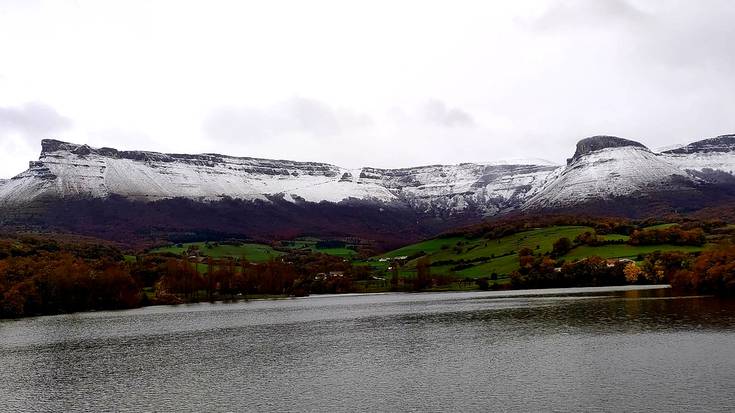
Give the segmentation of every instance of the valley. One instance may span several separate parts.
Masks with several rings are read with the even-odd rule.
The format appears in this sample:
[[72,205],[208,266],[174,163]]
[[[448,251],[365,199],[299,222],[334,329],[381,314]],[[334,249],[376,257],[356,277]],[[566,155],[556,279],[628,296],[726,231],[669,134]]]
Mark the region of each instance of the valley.
[[730,293],[726,272],[703,278],[702,273],[726,264],[732,250],[735,192],[735,135],[725,135],[656,154],[638,142],[606,135],[582,139],[566,165],[506,163],[439,165],[399,169],[348,169],[326,164],[235,157],[215,154],[183,155],[98,148],[45,139],[40,159],[31,163],[29,170],[0,184],[0,224],[6,233],[0,247],[0,271],[5,317],[204,301],[297,296],[328,293],[436,291],[568,287],[669,283],[683,289]]

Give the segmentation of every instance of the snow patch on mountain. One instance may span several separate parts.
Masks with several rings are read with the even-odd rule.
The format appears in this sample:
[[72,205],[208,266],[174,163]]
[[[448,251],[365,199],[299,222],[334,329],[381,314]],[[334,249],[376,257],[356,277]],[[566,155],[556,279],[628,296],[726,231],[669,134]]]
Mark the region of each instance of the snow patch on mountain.
[[681,169],[702,172],[700,171],[709,170],[722,171],[731,174],[735,174],[735,135],[723,135],[702,140],[670,150],[663,152],[668,161],[676,165]]
[[712,152],[710,153],[676,154],[664,154],[665,159],[672,164],[685,171],[691,170],[695,171],[712,170],[722,171],[731,174],[735,174],[735,152]]

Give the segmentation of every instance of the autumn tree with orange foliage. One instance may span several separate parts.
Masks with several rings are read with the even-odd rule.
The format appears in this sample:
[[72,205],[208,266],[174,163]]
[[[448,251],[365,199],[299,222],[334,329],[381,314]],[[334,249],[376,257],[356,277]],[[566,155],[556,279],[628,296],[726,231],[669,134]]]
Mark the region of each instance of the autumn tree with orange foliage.
[[735,246],[731,245],[725,245],[718,248],[702,252],[694,261],[690,268],[680,270],[675,273],[672,279],[672,287],[695,290],[700,292],[724,295],[735,295]]
[[634,231],[630,236],[628,243],[631,245],[654,245],[663,244],[684,245],[701,246],[706,242],[705,233],[701,228],[684,229],[676,225],[668,228],[658,229],[647,229]]
[[139,305],[141,298],[140,289],[123,264],[109,260],[85,260],[66,252],[43,252],[33,256],[9,257],[0,262],[0,315],[7,317],[14,317],[38,314],[53,314],[80,311],[131,308]]
[[623,270],[624,272],[626,281],[631,284],[638,282],[641,276],[642,272],[641,268],[634,262],[629,262],[631,263],[626,264]]

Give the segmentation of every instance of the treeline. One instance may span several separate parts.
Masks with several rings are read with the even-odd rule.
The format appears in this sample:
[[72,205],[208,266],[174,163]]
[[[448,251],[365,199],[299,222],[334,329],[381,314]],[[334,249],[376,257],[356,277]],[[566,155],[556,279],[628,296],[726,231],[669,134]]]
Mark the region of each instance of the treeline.
[[[390,276],[390,291],[417,292],[432,289],[436,289],[441,290],[452,284],[457,284],[461,287],[468,287],[475,286],[482,290],[491,288],[486,277],[475,279],[470,279],[449,274],[440,274],[432,273],[431,268],[434,264],[428,256],[421,254],[416,263],[416,273],[414,277],[401,277],[399,268],[406,260],[394,260],[389,268]],[[493,280],[497,280],[496,274]]]
[[355,281],[371,279],[369,268],[355,266],[339,257],[299,251],[265,263],[255,263],[242,259],[225,258],[219,259],[180,256],[172,254],[144,254],[126,259],[122,252],[113,246],[83,242],[65,243],[38,237],[0,238],[0,317],[14,317],[74,312],[78,311],[134,308],[142,305],[191,302],[203,300],[236,299],[253,295],[307,295],[313,293],[339,293],[355,291]]
[[87,259],[75,255],[67,251],[42,251],[37,254],[25,256],[10,256],[0,261],[0,315],[4,317],[14,317],[39,314],[50,314],[92,310],[114,309],[135,307],[141,304],[142,297],[140,288],[123,263],[106,257]]
[[685,231],[693,229],[702,229],[706,234],[713,230],[727,225],[726,221],[719,219],[694,219],[677,216],[669,216],[656,219],[648,219],[636,220],[618,217],[578,216],[570,215],[542,215],[538,216],[521,216],[500,218],[484,222],[484,223],[449,231],[439,237],[448,237],[463,236],[475,239],[479,238],[494,239],[537,228],[542,228],[554,226],[587,226],[592,228],[596,234],[601,235],[616,234],[633,236],[636,231],[661,231],[665,233],[668,229],[653,230],[645,228],[659,224],[676,223],[674,231]]
[[[697,255],[678,252],[655,252],[644,257],[640,266],[631,260],[613,259],[609,260],[593,256],[573,262],[565,262],[564,256],[579,245],[597,246],[626,243],[633,246],[670,244],[677,245],[702,246],[707,241],[705,229],[721,228],[721,224],[694,222],[687,222],[686,225],[674,225],[664,228],[633,229],[627,240],[601,238],[595,231],[586,231],[571,240],[565,237],[560,238],[553,243],[551,253],[534,255],[532,250],[525,248],[519,251],[519,269],[511,274],[511,283],[514,288],[534,288],[604,286],[640,283],[670,283],[678,287],[700,291],[706,290],[728,293],[729,287],[724,286],[724,281],[715,282],[706,277],[706,283],[700,276],[705,265],[694,267],[690,264]],[[718,280],[728,279],[721,264],[716,271]],[[710,259],[710,252],[700,254],[701,259]],[[713,284],[722,287],[718,289],[710,288]]]
[[632,233],[628,242],[631,245],[653,245],[664,244],[683,245],[702,246],[706,241],[705,231],[702,228],[696,227],[689,229],[685,229],[677,225],[666,228],[637,230]]
[[479,224],[447,232],[441,237],[448,237],[463,236],[475,239],[479,238],[494,239],[537,228],[568,225],[592,227],[597,234],[610,234],[614,233],[628,235],[641,225],[650,225],[643,221],[637,222],[626,218],[610,217],[594,217],[559,215],[543,215],[530,217],[526,216],[495,219]]
[[735,246],[729,245],[717,249],[703,252],[693,261],[689,261],[674,273],[671,279],[672,285],[676,287],[711,294],[720,294],[735,295]]
[[533,255],[533,251],[524,247],[519,253],[519,269],[511,274],[511,285],[515,288],[553,288],[621,285],[626,283],[624,272],[625,262],[614,263],[598,257],[592,257],[572,263],[566,263],[562,260],[558,260],[549,255],[537,256]]
[[608,239],[599,237],[596,232],[587,231],[576,236],[573,241],[566,238],[559,238],[553,245],[552,255],[557,257],[565,254],[577,246],[584,245],[596,247],[605,245],[620,244],[626,244],[634,246],[649,245],[660,245],[667,244],[683,246],[703,246],[707,241],[707,237],[705,231],[699,227],[692,227],[688,230],[676,225],[666,228],[658,228],[635,230],[631,233],[627,240],[623,239]]
[[646,256],[641,262],[619,259],[605,259],[593,256],[574,262],[566,262],[562,259],[555,259],[552,255],[534,256],[531,250],[526,248],[519,252],[519,269],[511,274],[511,283],[513,288],[547,288],[605,286],[629,284],[644,284],[667,283],[680,290],[719,295],[735,295],[735,246],[729,243],[699,253],[669,252],[657,251]]

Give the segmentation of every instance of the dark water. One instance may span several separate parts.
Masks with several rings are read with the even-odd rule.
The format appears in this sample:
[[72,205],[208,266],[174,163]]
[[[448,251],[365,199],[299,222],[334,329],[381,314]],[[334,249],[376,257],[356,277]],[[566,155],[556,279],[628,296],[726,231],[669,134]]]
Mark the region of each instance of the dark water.
[[304,299],[146,308],[132,311],[88,313],[0,322],[0,411],[352,411],[735,411],[735,302],[706,297],[671,297],[669,289],[622,291],[603,289],[543,291],[545,295],[504,296],[494,293],[389,294],[385,295],[313,297]]

